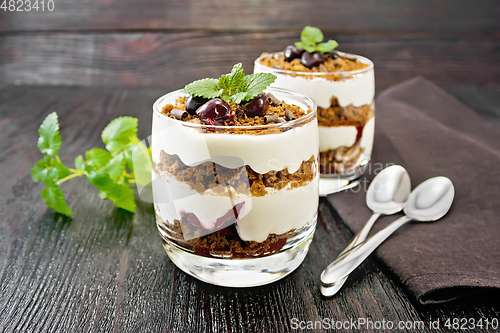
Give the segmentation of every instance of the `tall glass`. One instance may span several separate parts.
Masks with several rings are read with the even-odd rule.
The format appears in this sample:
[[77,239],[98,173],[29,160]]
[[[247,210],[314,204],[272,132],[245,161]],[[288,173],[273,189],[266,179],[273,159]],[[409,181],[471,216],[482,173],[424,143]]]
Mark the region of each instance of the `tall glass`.
[[283,89],[271,88],[267,91],[289,104],[294,104],[309,112],[305,116],[286,122],[255,126],[215,126],[176,120],[161,113],[165,104],[174,104],[178,98],[184,96],[180,90],[162,96],[153,105],[152,159],[153,163],[153,195],[157,226],[169,258],[183,271],[203,281],[218,285],[236,287],[246,287],[266,284],[284,277],[298,267],[304,259],[314,234],[317,216],[319,173],[317,160],[319,148],[316,107],[311,98]]
[[375,90],[374,67],[370,60],[361,56],[339,52],[339,56],[364,63],[367,67],[352,71],[318,72],[299,72],[265,66],[266,58],[273,57],[284,57],[281,52],[261,56],[256,60],[254,66],[254,73],[266,72],[276,75],[277,79],[272,86],[288,89],[299,92],[308,96],[317,104],[320,142],[320,172],[322,177],[335,177],[349,180],[359,178],[363,173],[371,157],[374,135],[375,118],[374,99]]

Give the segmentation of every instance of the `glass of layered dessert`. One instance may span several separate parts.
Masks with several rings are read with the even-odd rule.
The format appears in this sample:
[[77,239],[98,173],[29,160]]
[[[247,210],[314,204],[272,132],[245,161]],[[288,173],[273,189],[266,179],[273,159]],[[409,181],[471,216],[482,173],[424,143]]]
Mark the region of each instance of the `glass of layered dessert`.
[[316,106],[309,97],[282,89],[265,87],[275,79],[272,74],[255,74],[244,76],[241,64],[236,64],[231,73],[220,78],[196,81],[182,89],[162,96],[153,105],[152,159],[153,163],[153,194],[157,225],[167,253],[172,261],[183,271],[203,281],[221,286],[242,287],[263,285],[284,277],[300,265],[306,255],[314,233],[317,218],[319,171],[317,162],[319,149]]
[[374,102],[375,84],[373,63],[367,58],[334,50],[337,45],[335,41],[322,42],[323,36],[318,28],[306,27],[302,33],[300,42],[287,47],[284,52],[270,53],[263,53],[254,63],[254,73],[272,73],[278,77],[272,86],[293,90],[309,96],[317,105],[318,120],[320,141],[320,155],[319,160],[321,177],[334,177],[352,180],[361,177],[370,159],[373,145],[375,118]]

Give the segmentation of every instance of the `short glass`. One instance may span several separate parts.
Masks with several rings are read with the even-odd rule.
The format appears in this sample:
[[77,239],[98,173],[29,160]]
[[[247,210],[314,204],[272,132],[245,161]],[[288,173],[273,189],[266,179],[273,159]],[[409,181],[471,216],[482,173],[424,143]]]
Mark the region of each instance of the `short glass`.
[[286,122],[255,126],[213,126],[177,120],[160,113],[165,104],[175,104],[177,99],[185,95],[179,90],[160,97],[153,105],[152,157],[153,165],[153,196],[157,226],[167,253],[173,263],[186,273],[211,284],[234,287],[247,287],[267,284],[286,276],[299,266],[306,256],[313,237],[317,218],[319,177],[318,158],[319,145],[316,112],[316,106],[312,100],[304,95],[278,88],[271,88],[266,91],[289,104],[294,104],[309,112],[303,117]]
[[363,174],[371,157],[374,135],[375,117],[374,100],[375,90],[374,67],[370,60],[362,56],[338,52],[336,53],[343,58],[354,59],[368,65],[364,68],[350,71],[320,72],[300,72],[268,67],[260,62],[270,57],[284,57],[282,52],[260,56],[254,63],[254,73],[272,73],[278,77],[272,86],[299,92],[308,96],[317,104],[320,142],[320,172],[322,177],[333,177],[350,180],[358,178]]

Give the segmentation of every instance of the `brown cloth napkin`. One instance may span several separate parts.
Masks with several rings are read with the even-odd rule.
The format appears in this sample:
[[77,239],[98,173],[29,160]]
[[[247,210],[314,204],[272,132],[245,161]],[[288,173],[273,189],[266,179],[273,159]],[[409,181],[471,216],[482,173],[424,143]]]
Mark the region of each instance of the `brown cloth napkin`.
[[[376,250],[376,255],[401,282],[416,299],[423,303],[438,303],[484,291],[500,290],[500,132],[486,123],[474,112],[432,83],[425,79],[417,77],[386,90],[376,100],[376,126],[374,148],[371,165],[366,176],[367,181],[356,194],[353,190],[327,196],[329,200],[345,223],[355,232],[359,231],[372,214],[365,204],[365,195],[369,182],[381,169],[380,165],[399,164],[406,168],[410,175],[413,188],[428,178],[436,176],[447,176],[455,185],[455,199],[449,213],[439,221],[428,223],[410,223],[399,229]],[[377,223],[371,235],[401,215],[385,217]]]

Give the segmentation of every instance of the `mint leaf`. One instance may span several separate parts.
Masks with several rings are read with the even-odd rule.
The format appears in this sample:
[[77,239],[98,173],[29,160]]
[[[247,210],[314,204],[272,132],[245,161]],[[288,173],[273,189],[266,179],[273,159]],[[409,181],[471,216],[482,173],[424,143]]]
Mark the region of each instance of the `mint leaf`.
[[[229,75],[222,75],[219,80],[218,83],[218,88],[222,89],[224,95],[224,92],[230,92],[231,90],[231,81]],[[229,94],[227,93],[226,93],[227,95]]]
[[295,46],[306,51],[313,54],[316,49],[315,45],[310,44],[306,44],[302,42],[295,42]]
[[114,119],[110,122],[103,131],[101,136],[103,141],[106,145],[107,150],[112,153],[123,149],[131,142],[133,138],[137,136],[137,130],[138,122],[137,118],[125,116]]
[[195,81],[190,84],[186,85],[183,91],[184,93],[205,98],[210,99],[218,97],[222,94],[223,90],[218,87],[219,79],[204,79]]
[[77,170],[84,171],[85,169],[85,163],[84,159],[82,155],[78,155],[75,159],[74,163]]
[[39,182],[48,179],[47,175],[48,171],[46,167],[46,161],[42,159],[35,164],[31,171],[31,175],[34,182]]
[[112,158],[111,154],[107,151],[99,148],[94,148],[86,152],[85,154],[87,161],[87,171],[96,171],[100,169],[109,163],[109,162]]
[[246,93],[245,97],[241,100],[249,100],[255,97],[259,94],[263,92],[266,88],[276,80],[276,76],[270,73],[258,73],[256,74],[246,75],[244,78],[244,90]]
[[323,34],[320,29],[316,28],[317,27],[305,26],[301,33],[301,41],[307,44],[307,43],[313,41],[311,42],[317,43],[322,42],[324,37]]
[[230,86],[232,87],[233,91],[238,91],[242,89],[243,89],[244,79],[245,76],[243,68],[241,63],[238,63],[233,66],[230,76]]
[[123,153],[120,153],[115,156],[103,167],[99,170],[99,172],[103,172],[109,175],[114,182],[118,182],[123,175],[125,171],[125,159]]
[[[124,185],[117,184],[111,179],[109,175],[101,172],[91,172],[87,178],[91,184],[93,184],[96,188],[105,193],[106,199],[112,200],[115,206],[133,212],[135,211],[135,206],[134,195],[133,190]],[[99,197],[104,196],[104,194],[100,194]]]
[[191,95],[204,97],[209,99],[219,97],[225,101],[229,101],[238,104],[244,101],[252,98],[263,92],[264,89],[276,79],[275,75],[268,73],[258,73],[245,76],[242,65],[243,64],[239,63],[233,66],[231,73],[222,75],[219,79],[207,79],[199,80],[187,85],[183,90],[183,92]]
[[54,159],[50,159],[49,161],[43,159],[38,161],[32,169],[31,173],[33,181],[38,182],[46,180],[58,180],[68,176],[70,172],[68,168],[61,163]]
[[234,101],[234,97],[231,97],[235,94],[241,93],[243,91],[244,79],[245,76],[243,70],[242,63],[237,63],[239,64],[234,65],[230,74],[226,74],[221,76],[218,83],[218,87],[223,90],[222,94],[219,97],[225,101]]
[[149,150],[144,141],[142,141],[133,147],[132,154],[132,158],[134,166],[134,172],[135,180],[139,190],[141,186],[142,187],[146,186],[151,183],[152,179],[152,162]]
[[135,203],[133,190],[127,186],[123,185],[117,185],[117,186],[113,192],[111,196],[107,191],[106,198],[112,200],[115,206],[124,209],[133,213],[135,212],[136,205]]
[[241,103],[243,100],[247,99],[247,92],[245,91],[238,93],[232,95],[228,100],[229,100],[234,103],[237,104]]
[[317,27],[305,26],[301,33],[301,41],[295,43],[295,46],[304,50],[310,53],[318,52],[323,53],[329,52],[338,46],[337,42],[333,40],[330,40],[327,42],[322,43],[324,36],[320,29],[316,28]]
[[47,116],[40,126],[38,132],[39,132],[38,147],[41,152],[48,155],[53,156],[58,155],[62,142],[61,137],[59,133],[59,126],[57,112],[53,112]]
[[325,53],[330,51],[334,49],[338,46],[338,44],[337,42],[333,40],[329,40],[328,42],[321,43],[316,46],[316,50],[320,52]]
[[123,151],[123,155],[125,160],[126,166],[132,173],[134,173],[134,169],[133,156],[133,150],[135,146],[136,145],[131,144]]
[[66,215],[72,215],[73,213],[68,207],[64,199],[64,195],[58,186],[54,181],[50,180],[46,180],[44,184],[48,187],[41,191],[41,195],[47,205],[52,208],[57,212]]

